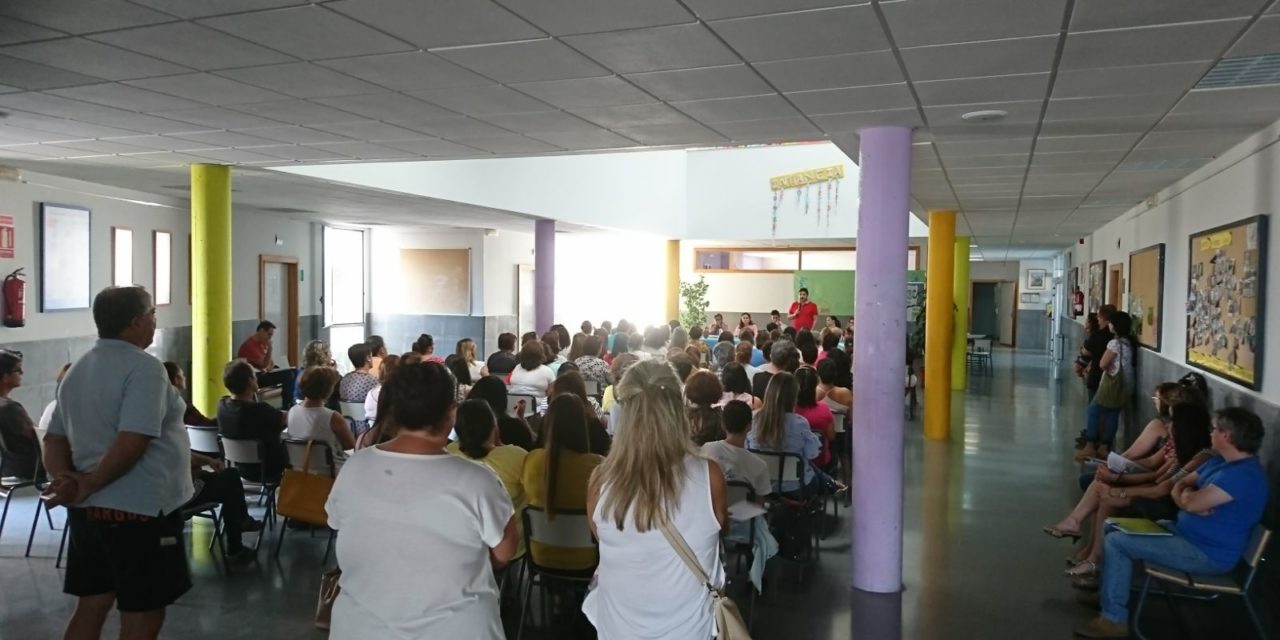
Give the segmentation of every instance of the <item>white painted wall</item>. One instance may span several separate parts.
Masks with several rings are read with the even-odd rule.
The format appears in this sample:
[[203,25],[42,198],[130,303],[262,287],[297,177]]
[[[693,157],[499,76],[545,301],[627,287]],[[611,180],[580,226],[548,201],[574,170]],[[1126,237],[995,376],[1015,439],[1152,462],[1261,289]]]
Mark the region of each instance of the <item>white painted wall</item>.
[[667,322],[665,292],[666,260],[666,240],[655,236],[625,232],[556,234],[555,320],[572,328],[589,318],[596,325],[607,319],[616,323],[621,317],[641,326]]
[[[1022,310],[1033,310],[1042,311],[1054,301],[1053,259],[1046,259],[1042,260],[1020,260],[1017,281],[1019,295],[1017,309]],[[1028,272],[1033,269],[1038,269],[1046,271],[1046,283],[1044,289],[1034,290],[1028,288],[1029,277]],[[1022,302],[1021,298],[1023,293],[1040,293],[1040,301],[1035,303]]]
[[497,236],[484,236],[483,241],[483,270],[484,290],[482,311],[484,315],[516,315],[517,266],[522,264],[533,266],[534,234],[502,231]]
[[415,285],[405,279],[400,266],[400,249],[470,249],[471,316],[485,315],[484,231],[480,229],[443,232],[439,231],[397,227],[376,227],[371,230],[370,242],[371,246],[370,265],[371,286],[370,313],[406,313],[410,311],[404,305],[403,291]]
[[996,261],[972,261],[970,265],[970,281],[1017,281],[1019,277],[1019,263],[1015,261],[1004,262]]
[[[1189,261],[1188,239],[1191,234],[1260,214],[1270,214],[1266,294],[1270,308],[1266,314],[1265,335],[1280,336],[1280,257],[1280,221],[1275,214],[1280,201],[1280,123],[1276,123],[1251,137],[1198,170],[1156,195],[1157,206],[1140,205],[1089,236],[1084,244],[1071,246],[1072,264],[1081,267],[1082,288],[1088,263],[1100,259],[1124,264],[1126,280],[1128,253],[1162,242],[1166,244],[1164,285],[1162,350],[1157,355],[1185,366],[1187,277]],[[1280,397],[1280,344],[1271,339],[1264,357],[1262,393],[1250,391],[1236,385],[1242,392],[1270,399]]]

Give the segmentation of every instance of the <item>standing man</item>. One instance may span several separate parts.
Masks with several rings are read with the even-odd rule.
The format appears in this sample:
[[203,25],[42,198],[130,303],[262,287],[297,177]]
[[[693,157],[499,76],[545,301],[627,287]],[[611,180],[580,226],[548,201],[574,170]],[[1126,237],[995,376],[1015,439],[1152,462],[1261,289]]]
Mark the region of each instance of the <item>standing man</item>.
[[792,322],[791,326],[798,331],[803,330],[812,330],[819,312],[817,304],[809,300],[809,290],[803,287],[798,290],[798,299],[791,304],[788,313],[788,317]]
[[186,403],[169,380],[161,362],[144,351],[153,341],[157,321],[151,296],[141,287],[107,287],[94,298],[93,313],[99,336],[96,345],[72,366],[57,393],[57,402],[45,442],[44,463],[53,481],[48,491],[48,504],[67,506],[70,541],[64,592],[79,597],[63,637],[75,640],[99,637],[113,603],[121,614],[120,639],[152,640],[160,634],[166,607],[191,588],[179,508],[193,496],[190,445],[182,422]]

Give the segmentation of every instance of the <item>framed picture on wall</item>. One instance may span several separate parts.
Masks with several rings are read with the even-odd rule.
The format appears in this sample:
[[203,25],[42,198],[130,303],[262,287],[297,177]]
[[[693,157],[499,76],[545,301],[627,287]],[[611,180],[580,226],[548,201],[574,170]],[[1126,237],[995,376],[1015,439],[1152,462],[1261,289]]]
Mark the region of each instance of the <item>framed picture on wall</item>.
[[1046,287],[1047,270],[1043,269],[1029,269],[1027,272],[1027,281],[1026,288],[1030,290],[1044,290]]
[[1107,268],[1107,264],[1105,260],[1090,263],[1088,270],[1088,288],[1086,294],[1086,308],[1088,313],[1094,313],[1105,303]]
[[91,301],[90,259],[91,247],[90,241],[91,211],[86,208],[48,203],[40,203],[40,248],[41,312],[88,309]]
[[1037,304],[1041,302],[1041,293],[1024,293],[1026,292],[1020,294],[1020,303],[1026,303]]
[[1191,235],[1189,239],[1186,358],[1189,365],[1214,373],[1252,389],[1260,389],[1263,358],[1263,328],[1265,324],[1266,261],[1268,217],[1256,216]]
[[1129,274],[1127,310],[1133,319],[1133,333],[1140,345],[1158,351],[1161,345],[1162,331],[1162,312],[1165,245],[1161,243],[1130,253],[1129,259]]

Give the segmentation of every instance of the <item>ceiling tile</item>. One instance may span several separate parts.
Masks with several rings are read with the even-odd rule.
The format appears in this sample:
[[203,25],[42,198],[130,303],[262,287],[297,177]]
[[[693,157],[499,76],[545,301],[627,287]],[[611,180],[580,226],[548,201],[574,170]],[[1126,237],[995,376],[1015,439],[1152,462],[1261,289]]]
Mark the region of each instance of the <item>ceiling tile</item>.
[[1267,0],[1215,0],[1211,2],[1200,0],[1126,0],[1119,2],[1112,0],[1077,0],[1069,29],[1073,32],[1121,28],[1160,24],[1187,23],[1228,18],[1251,17]]
[[870,111],[814,116],[813,121],[824,131],[829,134],[848,132],[855,132],[860,129],[877,126],[918,126],[922,124],[917,108]]
[[1143,116],[1137,117],[1098,118],[1087,120],[1075,120],[1047,121],[1042,125],[1041,134],[1047,136],[1066,136],[1108,134],[1131,133],[1141,133],[1151,128],[1160,119],[1157,117]]
[[444,109],[404,95],[396,94],[375,94],[367,95],[318,98],[314,101],[339,109],[364,116],[371,119],[392,121],[400,119],[427,118],[455,115]]
[[[179,134],[171,137],[198,143],[204,148],[213,147],[244,147],[268,145],[273,141],[242,133],[226,131],[209,131],[207,132]],[[161,147],[171,150],[184,150],[181,148]]]
[[911,48],[901,50],[904,61],[913,81],[941,80],[945,79],[1049,72],[1052,62],[1058,37],[1047,36],[1004,40]]
[[1206,113],[1226,114],[1238,112],[1257,111],[1264,111],[1277,108],[1280,103],[1280,85],[1268,85],[1233,88],[1209,89],[1197,89],[1186,94],[1170,112],[1175,115]]
[[592,132],[598,130],[596,126],[571,114],[558,111],[547,111],[547,112],[513,114],[486,116],[484,120],[508,130],[523,134],[561,133],[574,132]]
[[0,54],[0,83],[30,90],[36,90],[92,84],[101,82],[105,79],[86,75],[6,56]]
[[150,26],[95,35],[90,39],[196,69],[205,70],[268,64],[290,61],[291,57],[199,25],[184,22]]
[[636,142],[607,130],[596,128],[590,131],[577,131],[551,132],[531,134],[530,137],[567,149],[590,149],[627,148],[636,146]]
[[123,80],[183,73],[190,69],[153,58],[82,38],[73,38],[9,46],[0,50],[6,55],[75,72],[111,80]]
[[560,42],[549,39],[533,41],[453,49],[437,52],[444,58],[502,83],[542,81],[604,76],[608,71]]
[[1121,134],[1087,135],[1058,137],[1042,136],[1037,140],[1037,153],[1044,152],[1048,153],[1061,152],[1088,151],[1121,150],[1128,150],[1138,140],[1139,134],[1135,133],[1124,133]]
[[104,140],[81,140],[61,143],[60,146],[79,150],[85,152],[104,154],[110,154],[136,152],[144,150],[144,147],[128,144],[122,141]]
[[714,129],[733,140],[742,141],[752,141],[764,139],[781,139],[792,141],[820,139],[824,137],[822,132],[807,119],[800,117],[790,117],[714,124]]
[[631,0],[497,0],[502,4],[543,30],[555,36],[605,31],[642,28],[692,22],[695,18],[675,0],[646,0],[642,3]]
[[[1209,113],[1171,113],[1160,121],[1160,125],[1167,130],[1190,130],[1209,129],[1222,126],[1224,118],[1223,114]],[[1233,111],[1229,114],[1229,124],[1233,127],[1247,127],[1256,130],[1269,126],[1280,117],[1280,105],[1273,105],[1259,110]]]
[[537,140],[514,134],[498,137],[489,137],[473,139],[467,138],[458,138],[457,142],[486,151],[494,153],[535,153],[561,151],[559,147]]
[[189,154],[222,162],[239,163],[250,163],[267,162],[279,160],[279,158],[251,151],[238,149],[206,149],[189,152]]
[[807,10],[826,7],[856,4],[870,4],[866,0],[850,2],[849,0],[688,0],[688,4],[701,19],[708,20]]
[[1245,25],[1245,19],[1219,22],[1186,24],[1070,34],[1067,39],[1060,66],[1062,70],[1216,59],[1230,41]]
[[772,91],[771,87],[749,67],[743,64],[663,71],[627,75],[628,79],[659,98],[668,101],[696,100],[735,97],[764,94]]
[[614,76],[513,84],[511,87],[562,109],[630,105],[656,102],[655,99],[621,78]]
[[[1034,125],[1039,119],[1043,103],[1039,99],[1029,101],[1005,102],[992,102],[979,105],[984,109],[1003,110],[1009,114],[999,120],[997,124],[1009,125],[1028,124]],[[976,105],[945,105],[941,106],[925,106],[925,112],[931,125],[959,125],[964,124],[979,128],[986,127],[989,123],[968,123],[961,119],[963,114],[974,111]]]
[[407,91],[454,87],[476,86],[492,84],[493,81],[451,63],[435,55],[425,52],[379,55],[328,60],[318,63],[324,66],[395,91]]
[[[1087,165],[1093,163],[1114,165],[1124,157],[1129,149],[1067,151],[1057,152],[1042,151],[1038,147],[1033,163],[1036,166],[1072,166]],[[1070,171],[1074,169],[1064,169]]]
[[187,0],[129,0],[135,4],[143,5],[176,16],[188,19],[235,13],[309,4],[311,0],[205,0],[198,2]]
[[568,44],[618,73],[634,73],[721,65],[739,62],[739,58],[702,24],[685,24],[681,25],[571,36],[562,39]]
[[1025,153],[986,155],[978,156],[962,156],[944,157],[943,163],[948,169],[957,168],[1009,167],[1027,167],[1029,154]]
[[476,119],[463,116],[455,116],[444,118],[424,118],[416,120],[406,120],[399,123],[405,127],[428,134],[440,137],[453,139],[460,138],[475,138],[505,136],[511,132]]
[[457,112],[475,116],[546,111],[554,107],[509,88],[499,85],[489,86],[430,90],[410,93],[410,95]]
[[944,158],[951,157],[959,157],[967,155],[986,155],[1020,153],[1029,152],[1031,145],[1031,138],[1008,138],[1004,139],[957,141],[940,141],[933,143],[937,147]]
[[1236,144],[1254,132],[1254,128],[1248,127],[1221,128],[1206,130],[1171,130],[1162,124],[1146,135],[1136,148],[1141,149],[1148,149],[1164,147],[1197,146],[1222,149]]
[[489,0],[433,0],[426,2],[419,0],[342,0],[326,6],[332,9],[422,48],[445,47],[521,40],[544,37],[544,33]]
[[1213,147],[1196,146],[1180,147],[1171,147],[1140,149],[1132,150],[1125,158],[1125,162],[1146,162],[1151,161],[1214,157],[1231,146],[1229,143]]
[[949,0],[912,0],[907,2],[883,3],[882,9],[898,47],[907,47],[1004,39],[1008,38],[1059,34],[1064,15],[1065,0],[1039,0],[1030,11],[1024,0],[965,0],[962,4]]
[[1048,73],[1036,73],[988,77],[914,82],[914,87],[923,105],[981,104],[991,102],[1000,102],[1030,100],[1040,100],[1044,98],[1048,87]]
[[341,159],[349,157],[318,148],[299,145],[273,145],[256,147],[249,149],[251,152],[294,161],[307,162]]
[[278,126],[276,127],[245,129],[241,132],[269,140],[299,144],[314,144],[328,142],[349,141],[346,137],[323,131],[299,126]]
[[382,92],[383,88],[344,74],[319,66],[308,63],[300,62],[221,71],[218,75],[249,84],[301,98],[327,97]]
[[202,108],[159,112],[154,115],[174,120],[216,129],[230,129],[273,126],[281,123],[272,120],[220,107],[206,107]]
[[226,105],[287,99],[284,95],[206,73],[195,73],[182,75],[131,81],[125,84],[213,105]]
[[711,28],[748,61],[776,60],[888,49],[889,45],[870,5],[862,5],[829,9],[723,20],[710,23]]
[[412,47],[392,37],[317,5],[307,6],[203,19],[202,24],[307,60],[385,53],[410,50]]
[[1064,98],[1140,94],[1185,90],[1194,85],[1212,64],[1212,59],[1187,62],[1085,69],[1079,70],[1060,70],[1055,82],[1053,98]]
[[386,159],[390,160],[411,158],[416,157],[416,154],[394,148],[362,142],[345,142],[343,143],[330,143],[314,145],[308,145],[315,148],[346,156],[368,160],[381,159]]
[[1180,92],[1174,93],[1167,92],[1160,94],[1149,94],[1083,98],[1055,99],[1050,101],[1045,116],[1045,121],[1089,119],[1103,117],[1154,116],[1162,115],[1169,110],[1178,99]]
[[786,100],[776,94],[771,95],[679,102],[674,102],[670,104],[696,120],[707,124],[753,120],[761,120],[797,117],[801,115]]
[[173,96],[153,92],[119,83],[105,83],[77,87],[51,90],[47,92],[58,96],[117,108],[147,112],[205,106],[199,103]]
[[207,142],[195,140],[190,140],[174,137],[152,135],[148,136],[138,136],[115,138],[110,141],[145,149],[172,151],[183,151],[218,146]]
[[328,132],[358,140],[369,141],[404,140],[423,137],[421,133],[381,122],[371,121],[358,121],[354,122],[331,123],[318,126]]
[[1262,18],[1250,28],[1240,40],[1228,52],[1227,57],[1243,57],[1260,55],[1272,53],[1280,53],[1280,16],[1269,15]]
[[905,83],[897,84],[788,93],[787,97],[803,112],[810,115],[819,115],[904,108],[914,108],[915,101]]
[[632,128],[653,125],[682,123],[689,122],[688,118],[679,112],[664,104],[633,105],[589,108],[571,110],[577,115],[608,129]]
[[1031,123],[1019,123],[997,122],[989,123],[943,122],[931,121],[929,131],[935,141],[970,141],[1010,139],[1031,137],[1035,132],[1036,125]]
[[307,125],[312,124],[322,124],[360,120],[360,116],[305,100],[287,100],[281,101],[247,104],[233,106],[235,110],[291,124]]
[[50,142],[90,138],[122,137],[137,135],[138,132],[120,128],[86,123],[58,118],[53,118],[35,114],[12,113],[5,120],[13,126],[3,130],[12,133],[19,133],[23,130],[31,130],[50,133],[54,135],[44,135],[37,139]]
[[779,90],[783,92],[899,83],[905,81],[896,60],[890,50],[755,63],[754,67]]
[[41,40],[64,36],[64,33],[17,20],[0,17],[0,45],[4,45]]
[[385,146],[424,156],[448,156],[471,155],[478,153],[475,148],[435,138],[420,138],[404,140],[387,141],[380,143]]
[[96,0],[89,2],[74,0],[6,0],[0,4],[0,15],[9,16],[39,25],[71,33],[80,33],[118,29],[170,21],[172,17],[123,0]]
[[725,137],[700,124],[692,122],[661,124],[620,129],[616,132],[644,145],[654,146],[665,145],[718,144],[729,141]]

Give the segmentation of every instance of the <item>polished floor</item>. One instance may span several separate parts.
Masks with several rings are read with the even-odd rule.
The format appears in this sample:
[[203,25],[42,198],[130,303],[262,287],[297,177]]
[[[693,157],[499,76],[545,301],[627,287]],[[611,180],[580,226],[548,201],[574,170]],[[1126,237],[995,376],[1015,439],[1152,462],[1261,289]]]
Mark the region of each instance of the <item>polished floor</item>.
[[[919,435],[919,420],[908,423],[905,505],[904,592],[899,596],[849,595],[848,512],[831,522],[818,559],[800,581],[796,566],[774,562],[765,595],[757,601],[752,635],[758,639],[1012,639],[1071,638],[1071,629],[1091,616],[1060,573],[1070,543],[1045,537],[1038,528],[1057,519],[1079,498],[1075,483],[1078,467],[1070,463],[1071,441],[1083,422],[1083,395],[1075,379],[1055,380],[1045,355],[1007,351],[996,353],[994,372],[975,378],[968,393],[955,395],[952,442],[925,442]],[[208,529],[198,523],[192,536],[195,588],[169,611],[165,638],[315,638],[324,636],[311,625],[326,539],[290,531],[279,563],[271,561],[265,542],[260,564],[236,568],[232,577],[218,576],[206,549]],[[0,544],[0,640],[56,638],[72,602],[60,592],[62,572],[54,568],[59,533],[41,523],[31,559],[22,557],[35,501],[16,496]],[[1189,637],[1249,638],[1240,603],[1225,601],[1209,604],[1188,603],[1178,606]],[[1180,638],[1173,612],[1158,599],[1149,608],[1142,625],[1150,638]],[[1261,603],[1275,600],[1274,592],[1257,600],[1272,637],[1280,637],[1280,611]],[[564,634],[525,633],[525,638],[560,637]],[[1271,590],[1277,581],[1263,574],[1263,587]]]

